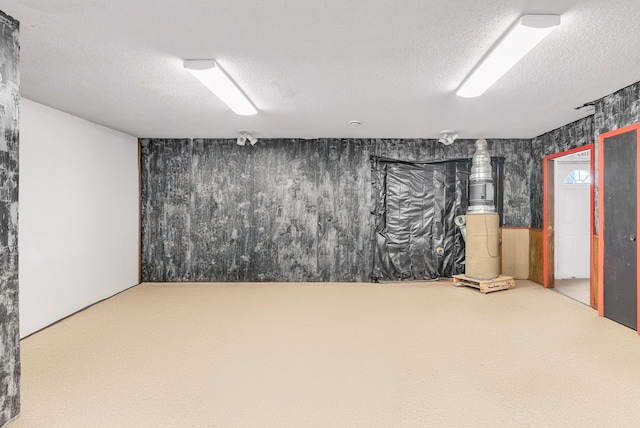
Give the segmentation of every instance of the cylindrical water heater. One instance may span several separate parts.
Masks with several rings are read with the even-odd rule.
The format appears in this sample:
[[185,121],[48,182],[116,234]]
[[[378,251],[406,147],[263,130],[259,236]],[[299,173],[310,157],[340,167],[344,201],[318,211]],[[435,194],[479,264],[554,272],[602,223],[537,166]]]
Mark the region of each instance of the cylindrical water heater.
[[473,156],[469,183],[470,191],[469,200],[470,204],[467,211],[466,222],[465,276],[477,279],[486,280],[495,278],[500,275],[499,237],[499,215],[495,212],[494,195],[494,187],[492,177],[491,159],[487,150],[487,142],[483,139],[476,141],[476,151]]

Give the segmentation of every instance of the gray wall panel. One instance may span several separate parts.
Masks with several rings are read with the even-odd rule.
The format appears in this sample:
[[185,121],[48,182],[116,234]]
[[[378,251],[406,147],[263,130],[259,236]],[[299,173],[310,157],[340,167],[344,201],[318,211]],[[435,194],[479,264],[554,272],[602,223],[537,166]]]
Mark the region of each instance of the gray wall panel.
[[503,226],[518,226],[529,227],[531,221],[530,192],[530,182],[531,170],[534,165],[532,160],[530,151],[531,147],[529,140],[488,140],[488,148],[491,156],[504,157],[504,211]]
[[230,145],[228,140],[210,140],[196,139],[192,144],[190,179],[188,211],[184,214],[190,223],[190,250],[183,253],[192,269],[192,274],[188,280],[205,281],[212,276],[231,281],[248,281],[253,279],[251,275],[250,240],[251,236],[253,183],[251,170],[251,160],[252,154],[234,143]]
[[329,195],[321,193],[321,183],[325,178],[323,173],[327,167],[321,163],[325,146],[307,141],[299,141],[287,148],[284,142],[277,140],[261,142],[262,147],[254,147],[254,187],[253,203],[254,209],[253,252],[255,279],[262,281],[320,281],[319,266],[328,256],[318,243],[318,236],[328,239],[325,221],[332,214],[333,202]]
[[0,136],[0,427],[17,416],[20,410],[20,400],[19,396],[20,382],[18,291],[18,192],[19,98],[19,22],[0,12],[0,127],[3,131]]

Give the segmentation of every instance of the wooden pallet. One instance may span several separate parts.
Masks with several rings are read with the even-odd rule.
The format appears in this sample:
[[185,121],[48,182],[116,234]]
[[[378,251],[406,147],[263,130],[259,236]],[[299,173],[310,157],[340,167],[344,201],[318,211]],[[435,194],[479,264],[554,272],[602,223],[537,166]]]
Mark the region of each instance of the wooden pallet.
[[488,280],[483,280],[471,278],[464,275],[453,275],[453,281],[455,286],[467,286],[476,288],[480,290],[480,292],[485,294],[490,292],[503,290],[515,287],[514,277],[509,276],[500,276],[496,278]]

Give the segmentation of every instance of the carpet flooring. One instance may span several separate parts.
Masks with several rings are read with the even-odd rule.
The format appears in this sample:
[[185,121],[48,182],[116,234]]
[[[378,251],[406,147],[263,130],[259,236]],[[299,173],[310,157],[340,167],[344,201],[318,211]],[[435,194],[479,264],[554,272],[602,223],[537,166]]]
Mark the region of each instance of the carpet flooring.
[[141,284],[22,340],[22,413],[8,428],[255,427],[635,427],[640,426],[640,339],[636,332],[605,318],[598,318],[597,311],[529,281],[517,281],[515,288],[485,295],[472,288],[453,286],[451,282],[363,284],[353,283],[307,283]]
[[584,304],[589,305],[590,303],[590,282],[589,278],[572,278],[570,279],[555,279],[554,283],[555,291]]

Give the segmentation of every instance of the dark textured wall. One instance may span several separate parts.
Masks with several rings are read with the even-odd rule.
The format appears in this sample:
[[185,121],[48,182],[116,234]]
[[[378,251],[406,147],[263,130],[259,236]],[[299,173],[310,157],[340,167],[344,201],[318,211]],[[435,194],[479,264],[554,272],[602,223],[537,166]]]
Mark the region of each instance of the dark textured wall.
[[[373,223],[369,156],[373,155],[401,160],[424,161],[470,158],[474,150],[474,140],[460,140],[449,147],[432,140],[338,139],[300,140],[279,139],[261,140],[255,147],[235,145],[235,140],[174,140],[142,139],[141,144],[142,225],[142,281],[368,281],[371,270]],[[533,165],[527,141],[515,140],[488,141],[491,155],[505,157],[504,224],[512,226],[528,226],[530,221],[529,168]]]
[[541,229],[543,225],[542,218],[542,203],[543,199],[542,188],[543,183],[542,174],[542,160],[544,156],[554,154],[591,143],[595,144],[594,199],[594,230],[597,235],[598,228],[598,160],[598,136],[603,133],[618,129],[635,123],[640,122],[640,81],[594,102],[594,114],[544,134],[532,140],[531,151],[533,160],[535,164],[532,169],[531,184],[531,227]]
[[530,146],[532,167],[528,169],[531,175],[530,185],[531,209],[531,228],[543,229],[543,191],[542,162],[544,157],[549,155],[558,153],[588,144],[593,143],[594,139],[593,116],[589,116],[549,132],[533,139]]
[[640,81],[598,100],[595,104],[595,115],[594,113],[595,127],[594,131],[597,135],[640,122]]
[[17,21],[0,12],[0,127],[3,131],[0,135],[0,350],[0,427],[17,416],[20,410],[19,391],[20,364],[19,355],[18,281],[18,149],[19,131],[18,127],[19,113],[19,25]]
[[235,145],[235,140],[142,140],[142,276],[144,281],[364,281],[370,268],[369,233],[361,233],[369,217],[370,196],[369,163],[365,141],[318,140],[264,140],[257,147]]

